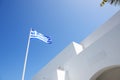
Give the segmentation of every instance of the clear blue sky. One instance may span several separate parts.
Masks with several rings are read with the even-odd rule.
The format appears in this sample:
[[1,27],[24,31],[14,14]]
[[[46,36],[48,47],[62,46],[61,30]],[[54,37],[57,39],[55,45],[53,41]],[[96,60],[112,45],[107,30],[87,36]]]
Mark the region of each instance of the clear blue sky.
[[28,60],[25,78],[25,80],[32,80],[32,77],[42,68],[53,58],[67,46],[73,41],[80,43],[83,40],[91,33],[97,29],[101,25],[106,21],[119,10],[119,7],[112,6],[108,4],[107,3],[104,7],[100,7],[99,5],[101,1],[102,0],[0,0],[0,52],[0,80],[21,80],[22,73],[24,60],[26,49],[29,32],[29,31],[31,27],[39,32],[52,37],[53,43],[51,44],[47,44],[39,40],[35,39],[31,39],[31,43],[30,44]]

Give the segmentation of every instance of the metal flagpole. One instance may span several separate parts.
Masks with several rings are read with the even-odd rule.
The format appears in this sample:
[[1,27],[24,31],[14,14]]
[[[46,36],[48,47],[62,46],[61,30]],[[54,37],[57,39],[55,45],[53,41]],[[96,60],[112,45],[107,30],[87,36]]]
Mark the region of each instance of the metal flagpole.
[[30,28],[30,31],[28,41],[26,52],[24,63],[23,71],[22,76],[22,80],[24,80],[25,76],[26,66],[28,54],[30,42],[30,36],[32,28],[31,30]]

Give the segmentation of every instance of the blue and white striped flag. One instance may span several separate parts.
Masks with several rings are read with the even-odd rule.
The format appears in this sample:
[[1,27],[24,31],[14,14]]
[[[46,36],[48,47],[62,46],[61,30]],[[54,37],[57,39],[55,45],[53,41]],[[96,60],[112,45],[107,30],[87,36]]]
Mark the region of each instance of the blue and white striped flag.
[[42,34],[37,32],[37,31],[32,29],[30,33],[30,38],[35,38],[41,40],[46,43],[51,44],[52,42],[51,38]]

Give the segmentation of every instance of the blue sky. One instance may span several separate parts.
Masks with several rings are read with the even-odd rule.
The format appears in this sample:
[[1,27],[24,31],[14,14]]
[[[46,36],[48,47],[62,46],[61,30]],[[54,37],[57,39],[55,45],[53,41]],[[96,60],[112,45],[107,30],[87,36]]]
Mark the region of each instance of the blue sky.
[[94,31],[99,27],[112,16],[119,10],[119,6],[112,6],[108,4],[107,3],[104,7],[100,7],[99,5],[101,1],[102,0],[0,0],[0,52],[0,80],[21,80],[22,73],[25,54],[26,50],[29,31],[31,27],[39,32],[49,36],[51,37],[53,41],[52,44],[47,44],[39,40],[35,39],[31,39],[29,51],[28,61],[26,71],[25,80],[32,80],[32,77],[41,69],[53,58],[59,53],[68,45],[73,41],[80,43],[83,40],[90,34]]

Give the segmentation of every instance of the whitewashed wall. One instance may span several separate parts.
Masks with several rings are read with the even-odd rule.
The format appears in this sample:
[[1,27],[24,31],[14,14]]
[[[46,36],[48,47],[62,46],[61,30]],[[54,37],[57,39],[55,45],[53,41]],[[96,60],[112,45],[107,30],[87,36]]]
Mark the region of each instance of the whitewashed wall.
[[63,67],[66,63],[67,62],[73,57],[77,56],[75,55],[80,51],[76,49],[80,49],[78,48],[80,45],[80,44],[73,42],[69,45],[62,51],[52,60],[41,70],[33,77],[33,80],[57,80],[57,69],[59,68],[63,68]]
[[75,54],[80,51],[79,50],[78,46],[80,45],[74,42],[72,43],[67,47],[57,56],[33,77],[33,80],[57,80],[57,71],[56,73],[57,68],[61,67],[62,68],[66,71],[67,71],[66,78],[66,80],[94,80],[103,72],[108,69],[116,67],[120,67],[120,11],[116,14],[106,22],[97,30],[87,38],[80,43],[83,44],[84,48],[84,50],[78,55]]
[[[68,71],[69,79],[70,80],[90,80],[94,74],[97,74],[95,73],[101,70],[104,70],[101,73],[109,68],[116,67],[120,66],[120,25],[117,25],[117,26],[107,33],[88,47],[81,53],[77,56],[72,59],[68,62],[66,64],[64,67],[66,68],[64,69]],[[98,75],[95,75],[97,76],[94,76],[95,79]]]

